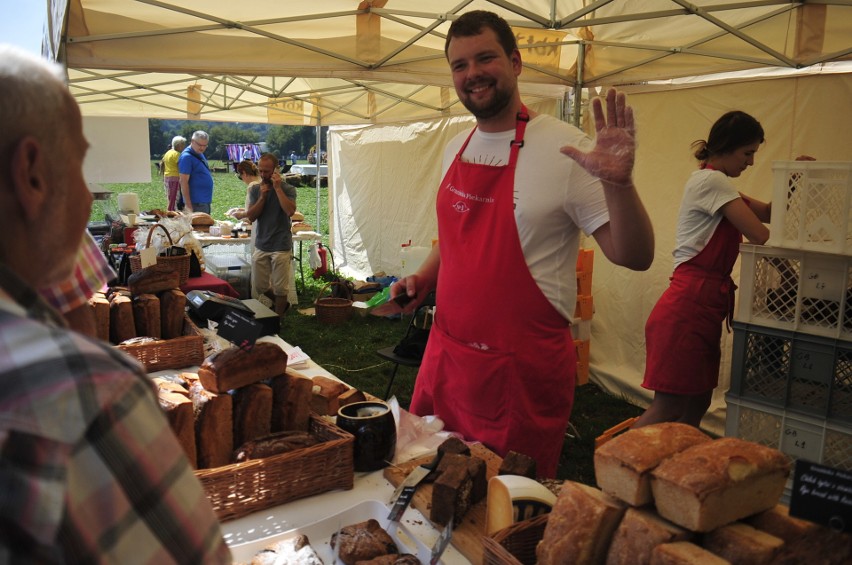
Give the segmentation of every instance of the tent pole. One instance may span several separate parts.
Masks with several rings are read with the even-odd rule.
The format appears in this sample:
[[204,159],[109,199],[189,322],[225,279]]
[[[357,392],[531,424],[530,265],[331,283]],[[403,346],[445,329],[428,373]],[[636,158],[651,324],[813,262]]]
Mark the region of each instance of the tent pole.
[[320,217],[321,211],[321,198],[320,194],[321,182],[321,156],[322,152],[321,147],[321,112],[318,111],[317,115],[316,136],[316,161],[317,173],[315,178],[316,184],[316,232],[321,233],[321,229]]
[[572,121],[575,126],[580,127],[582,93],[582,90],[584,77],[583,76],[585,56],[585,50],[586,46],[584,42],[580,42],[577,63],[577,76],[574,91],[573,117]]

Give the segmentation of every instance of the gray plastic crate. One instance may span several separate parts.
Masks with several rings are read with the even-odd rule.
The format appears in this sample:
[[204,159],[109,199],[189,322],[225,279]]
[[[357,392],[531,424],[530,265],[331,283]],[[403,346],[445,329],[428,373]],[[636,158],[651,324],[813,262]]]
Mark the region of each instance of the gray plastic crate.
[[799,333],[734,322],[730,393],[775,407],[817,417],[852,423],[852,343]]

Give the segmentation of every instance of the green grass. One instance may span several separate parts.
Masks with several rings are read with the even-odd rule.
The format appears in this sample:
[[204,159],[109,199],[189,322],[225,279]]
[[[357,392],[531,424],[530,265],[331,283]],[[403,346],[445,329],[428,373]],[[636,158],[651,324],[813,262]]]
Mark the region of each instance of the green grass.
[[[409,318],[391,319],[356,315],[341,325],[323,325],[314,316],[301,314],[299,310],[309,310],[327,281],[313,279],[305,257],[303,285],[301,273],[295,273],[299,305],[288,314],[279,335],[289,343],[300,346],[317,363],[352,386],[376,396],[383,397],[393,366],[376,355],[377,349],[395,344],[404,336]],[[574,480],[594,485],[593,455],[595,438],[606,430],[628,418],[639,415],[642,410],[620,398],[607,394],[593,383],[577,387],[571,422],[573,426],[565,440],[557,478]],[[245,185],[231,173],[214,173],[215,190],[211,211],[215,219],[224,220],[228,208],[244,205]],[[113,192],[135,192],[139,195],[141,209],[165,208],[166,202],[161,179],[154,173],[152,183],[106,185]],[[392,392],[405,409],[409,406],[416,376],[416,368],[399,367]],[[310,224],[315,225],[317,210],[317,189],[313,186],[297,186],[297,206]],[[327,188],[320,188],[320,229],[324,242],[328,243]],[[102,204],[96,203],[92,219],[103,219]]]

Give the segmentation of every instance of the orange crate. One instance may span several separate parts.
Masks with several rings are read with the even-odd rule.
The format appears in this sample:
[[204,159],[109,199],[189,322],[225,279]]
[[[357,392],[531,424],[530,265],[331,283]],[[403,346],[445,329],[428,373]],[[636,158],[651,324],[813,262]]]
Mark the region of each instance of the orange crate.
[[578,317],[582,320],[590,320],[594,313],[593,297],[590,295],[578,295],[574,316]]
[[593,271],[594,249],[585,249],[581,248],[579,251],[577,260],[576,269],[579,273],[580,271],[587,272],[591,274]]
[[574,344],[577,354],[577,373],[575,386],[580,386],[588,383],[589,379],[589,373],[590,363],[589,359],[590,351],[590,340],[574,340]]
[[577,291],[578,295],[591,295],[592,291],[592,271],[581,271],[577,270]]

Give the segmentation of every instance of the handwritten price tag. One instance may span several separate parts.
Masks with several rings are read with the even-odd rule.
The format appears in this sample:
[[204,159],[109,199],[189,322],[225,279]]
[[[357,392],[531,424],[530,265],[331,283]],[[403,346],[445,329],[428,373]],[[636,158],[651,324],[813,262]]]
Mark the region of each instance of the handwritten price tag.
[[836,469],[799,459],[795,464],[793,487],[790,504],[790,515],[824,525],[836,531],[852,532],[852,472]]

